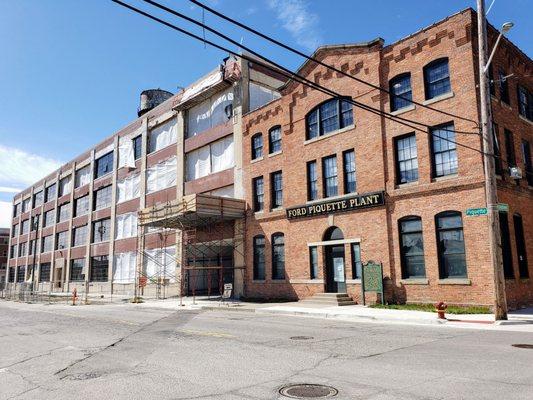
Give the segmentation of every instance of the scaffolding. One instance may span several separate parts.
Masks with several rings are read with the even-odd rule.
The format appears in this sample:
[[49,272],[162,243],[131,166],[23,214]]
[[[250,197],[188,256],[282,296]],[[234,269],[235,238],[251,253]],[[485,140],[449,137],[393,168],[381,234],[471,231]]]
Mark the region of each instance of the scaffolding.
[[[222,295],[225,283],[234,283],[237,278],[244,282],[245,224],[245,202],[242,200],[202,194],[192,194],[178,200],[156,205],[139,211],[138,259],[135,282],[136,297],[143,292],[143,288],[149,283],[156,284],[156,298],[163,298],[168,295],[167,290],[169,283],[177,283],[178,296],[192,295],[194,299],[197,294]],[[158,235],[158,247],[162,257],[154,257],[145,248],[150,234],[152,248],[154,234]],[[169,237],[175,233],[176,256],[172,257],[165,250],[169,244]],[[148,260],[157,266],[151,275],[147,270],[146,264]]]

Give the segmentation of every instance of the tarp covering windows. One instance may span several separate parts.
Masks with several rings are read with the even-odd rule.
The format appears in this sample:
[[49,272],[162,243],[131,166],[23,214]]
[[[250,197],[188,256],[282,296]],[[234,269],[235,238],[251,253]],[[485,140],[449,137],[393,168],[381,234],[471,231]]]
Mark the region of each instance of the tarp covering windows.
[[87,184],[89,184],[91,178],[90,169],[90,165],[88,165],[80,169],[75,172],[75,188],[78,188]]
[[123,284],[134,283],[135,279],[135,275],[136,267],[137,256],[135,252],[128,252],[124,253],[114,254],[114,263],[113,282],[116,283]]
[[135,174],[122,179],[117,181],[117,201],[118,203],[126,201],[140,196],[140,174]]
[[[177,133],[176,120],[177,119],[173,118],[168,121],[154,128],[150,131],[148,139],[149,153],[155,152],[177,142]],[[134,159],[133,150],[133,145],[132,148],[132,156]]]
[[147,278],[151,281],[155,281],[159,278],[168,279],[170,283],[174,283],[176,274],[176,249],[174,246],[161,249],[144,250],[144,268]]
[[251,81],[249,87],[250,107],[250,111],[254,110],[261,107],[266,104],[280,97],[280,94],[276,91],[267,87],[259,85]]
[[232,167],[234,166],[234,145],[233,134],[201,148],[191,152],[186,155],[186,177],[187,181],[198,179],[211,173],[215,173]]
[[115,232],[115,239],[121,239],[126,238],[133,237],[137,235],[137,216],[136,212],[131,212],[133,213],[129,213],[117,215],[116,219]]
[[120,138],[119,143],[118,149],[119,153],[118,168],[126,167],[131,168],[135,168],[135,158],[133,140],[127,136],[126,138]]
[[233,88],[228,88],[228,89],[213,96],[188,110],[187,129],[187,137],[193,137],[212,127],[222,124],[228,121],[232,116],[233,92]]
[[152,193],[172,186],[176,184],[177,166],[177,161],[176,157],[172,157],[162,162],[152,166],[147,169],[147,193]]

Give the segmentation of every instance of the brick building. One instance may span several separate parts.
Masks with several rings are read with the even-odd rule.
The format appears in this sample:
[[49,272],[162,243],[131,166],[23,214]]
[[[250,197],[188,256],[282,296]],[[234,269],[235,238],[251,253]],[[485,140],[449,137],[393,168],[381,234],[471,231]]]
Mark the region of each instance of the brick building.
[[8,258],[9,240],[9,228],[0,228],[0,290],[3,290],[6,280],[6,270]]
[[[250,209],[246,223],[247,231],[245,296],[251,298],[282,298],[299,299],[325,292],[347,292],[356,302],[361,302],[361,265],[371,260],[382,263],[387,301],[429,302],[444,300],[451,303],[492,305],[494,296],[493,273],[489,252],[487,217],[472,210],[485,207],[484,175],[481,136],[458,133],[476,131],[479,118],[476,13],[467,9],[390,45],[378,39],[366,43],[320,47],[314,54],[315,58],[373,84],[391,90],[390,96],[311,62],[304,63],[297,73],[346,97],[396,115],[427,124],[421,131],[404,126],[293,81],[287,83],[280,89],[282,97],[243,116],[244,132],[243,168],[246,200]],[[500,214],[507,298],[511,307],[533,303],[533,239],[533,183],[531,151],[533,144],[533,65],[531,59],[505,38],[500,45],[491,67],[493,116],[499,151],[503,160],[498,163],[498,194],[502,210]],[[463,118],[446,115],[401,99],[396,94]],[[499,32],[490,26],[489,43],[491,49]]]

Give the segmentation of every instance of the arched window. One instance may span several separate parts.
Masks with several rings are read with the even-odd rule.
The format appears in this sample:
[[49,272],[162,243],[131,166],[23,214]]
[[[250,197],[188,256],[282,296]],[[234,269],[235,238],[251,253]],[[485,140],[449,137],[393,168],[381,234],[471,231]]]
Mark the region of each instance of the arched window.
[[391,111],[396,111],[411,105],[412,96],[411,81],[411,77],[410,73],[405,73],[395,77],[389,81],[390,105]]
[[272,280],[281,280],[285,279],[285,263],[284,240],[284,233],[274,233],[271,238],[272,248]]
[[463,229],[461,213],[456,211],[446,211],[436,215],[437,242],[439,261],[439,271],[441,279],[454,278],[467,278],[467,272]]
[[257,159],[263,156],[263,137],[261,133],[257,133],[252,136],[251,140],[252,160]]
[[353,125],[353,115],[352,104],[345,100],[336,99],[332,99],[317,106],[309,112],[306,118],[307,125],[306,134],[306,138],[307,140],[315,138],[343,128],[348,126]]
[[415,216],[409,216],[400,219],[399,222],[400,249],[401,255],[402,275],[402,279],[425,278],[426,275],[425,270],[424,251],[422,225],[421,217]]
[[325,232],[323,238],[324,241],[336,240],[340,240],[344,239],[343,233],[341,229],[335,226],[330,226]]
[[425,66],[423,70],[424,72],[425,94],[427,100],[443,95],[451,91],[450,77],[449,74],[448,58],[442,58],[435,60]]
[[269,154],[275,153],[280,151],[282,150],[282,146],[281,127],[279,126],[275,126],[269,130]]
[[522,217],[520,214],[516,213],[513,216],[513,222],[515,234],[515,238],[517,254],[518,258],[519,272],[520,278],[528,278],[529,274],[527,257],[526,248],[526,243],[524,233]]
[[262,235],[258,235],[253,238],[253,280],[265,280],[265,253],[264,255],[265,247],[265,237]]

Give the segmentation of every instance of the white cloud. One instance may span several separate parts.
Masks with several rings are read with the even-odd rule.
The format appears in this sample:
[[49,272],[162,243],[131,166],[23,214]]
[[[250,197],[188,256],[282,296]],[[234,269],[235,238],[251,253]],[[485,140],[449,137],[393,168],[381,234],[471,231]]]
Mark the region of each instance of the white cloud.
[[0,186],[0,192],[7,193],[19,193],[19,192],[24,189],[21,189],[10,187],[8,187]]
[[9,202],[0,201],[0,228],[8,228],[10,227],[11,213],[11,203]]
[[319,19],[318,15],[308,10],[308,3],[304,0],[267,0],[269,8],[275,11],[277,19],[281,22],[283,27],[290,33],[299,45],[304,47],[309,50],[315,50],[322,42],[322,38],[318,30],[318,25]]

